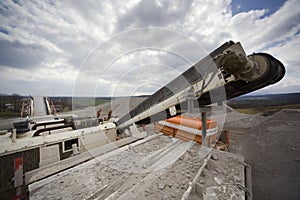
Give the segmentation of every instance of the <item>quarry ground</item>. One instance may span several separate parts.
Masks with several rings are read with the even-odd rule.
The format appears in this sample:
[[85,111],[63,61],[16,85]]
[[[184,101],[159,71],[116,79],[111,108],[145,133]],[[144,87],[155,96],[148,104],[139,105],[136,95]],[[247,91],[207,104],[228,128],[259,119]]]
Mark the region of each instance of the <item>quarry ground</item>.
[[[261,114],[242,114],[228,107],[225,120],[224,129],[229,130],[230,134],[230,141],[229,152],[243,156],[246,163],[251,166],[253,199],[300,199],[300,124],[300,109],[284,109],[272,115],[266,117]],[[149,187],[143,190],[143,193],[135,193],[139,197],[149,199],[160,197],[163,199],[180,199],[183,191],[187,189],[188,183],[195,174],[199,167],[197,152],[198,150],[194,147],[189,150],[187,155],[182,157],[180,161],[175,163],[173,170],[166,174],[155,174],[145,179],[148,176],[142,172],[138,176],[134,176],[128,172],[124,173],[118,170],[107,168],[107,163],[98,164],[97,168],[86,168],[76,180],[77,180],[80,187],[80,181],[85,180],[82,186],[87,188],[88,193],[84,194],[90,199],[106,197],[113,193],[108,187],[109,183],[114,184],[115,188],[126,191],[129,187],[121,184],[129,181],[131,188],[136,188],[143,185]],[[128,111],[131,106],[140,102],[142,99],[131,100],[122,100],[116,101],[112,104],[107,103],[101,106],[103,118],[110,108],[113,108],[115,115],[119,116]],[[72,194],[77,192],[72,190],[68,185],[70,181],[66,175],[65,179],[60,179],[56,184],[47,186],[48,196],[56,189],[65,188],[68,190],[66,198],[72,198]],[[72,112],[80,116],[95,116],[96,109],[91,107],[83,110]],[[147,168],[147,163],[145,166],[141,163],[137,163],[129,167],[142,170]],[[106,162],[111,162],[119,166],[127,166],[128,163],[117,162],[113,159]],[[226,166],[220,167],[224,164],[219,164],[221,171],[216,173],[222,173],[222,168],[233,167],[231,162]],[[86,179],[95,170],[102,174],[98,176],[92,176]],[[112,177],[120,177],[120,181],[111,182]],[[137,150],[140,151],[147,151],[147,148]],[[161,184],[156,181],[152,180],[159,180]],[[5,125],[5,120],[1,122]],[[147,184],[142,181],[146,180]],[[217,179],[221,184],[220,179]]]
[[248,115],[237,113],[233,111],[227,115],[227,121],[225,126],[230,132],[231,141],[230,148],[230,152],[241,155],[245,158],[245,162],[251,166],[252,176],[252,183],[253,199],[299,199],[300,197],[300,139],[300,109],[284,109],[271,116],[263,117],[260,115]]

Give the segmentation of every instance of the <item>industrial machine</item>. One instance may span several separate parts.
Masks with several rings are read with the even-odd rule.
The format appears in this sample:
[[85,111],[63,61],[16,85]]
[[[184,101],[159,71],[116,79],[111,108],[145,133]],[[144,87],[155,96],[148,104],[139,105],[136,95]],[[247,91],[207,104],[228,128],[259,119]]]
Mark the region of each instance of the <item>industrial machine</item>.
[[[27,118],[14,122],[14,131],[0,136],[0,153],[1,181],[0,193],[3,199],[15,193],[15,188],[23,187],[35,180],[41,179],[42,177],[33,180],[34,170],[44,167],[45,168],[50,164],[61,161],[70,157],[76,158],[77,155],[89,151],[106,144],[117,140],[117,134],[123,132],[128,126],[147,124],[164,120],[188,113],[192,113],[195,108],[201,111],[204,106],[216,103],[254,91],[277,82],[282,79],[285,73],[285,69],[282,63],[272,56],[265,53],[257,53],[247,56],[244,51],[240,43],[236,43],[229,41],[218,48],[146,99],[128,113],[118,119],[111,118],[111,111],[107,120],[99,120],[95,118],[86,119],[78,118],[72,115],[64,116],[50,116],[35,118],[34,122]],[[29,178],[25,180],[25,184],[16,184],[16,180],[23,182],[23,176],[15,177],[17,176],[13,169],[16,168],[16,162],[23,165],[22,174],[26,172]],[[182,118],[184,123],[190,123],[186,117],[175,118],[176,126],[180,126]],[[202,115],[202,135],[205,139],[203,129],[206,129],[206,116]],[[84,161],[82,157],[71,165],[65,165],[65,169]],[[34,113],[34,98],[32,103],[30,103],[30,113]],[[136,139],[126,141],[130,142],[138,140],[138,136]],[[169,125],[175,120],[168,120]],[[135,128],[130,128],[131,132],[134,132]],[[163,126],[167,123],[159,123]],[[23,158],[21,163],[19,158]],[[45,176],[52,175],[46,173]],[[212,128],[216,128],[215,124]]]
[[285,69],[282,63],[269,54],[263,53],[257,53],[247,56],[246,55],[240,43],[236,43],[229,41],[218,48],[165,86],[160,89],[116,122],[118,128],[123,128],[132,124],[132,123],[143,124],[152,122],[176,116],[184,113],[188,111],[188,102],[195,107],[200,108],[209,104],[216,103],[254,91],[275,83],[282,79],[285,73]]

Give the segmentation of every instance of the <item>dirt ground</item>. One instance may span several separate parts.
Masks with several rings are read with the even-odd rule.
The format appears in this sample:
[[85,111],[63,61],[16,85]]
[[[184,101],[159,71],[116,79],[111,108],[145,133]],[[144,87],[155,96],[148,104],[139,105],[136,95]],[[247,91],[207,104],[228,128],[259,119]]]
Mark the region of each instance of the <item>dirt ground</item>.
[[[244,120],[236,118],[236,120],[225,124],[230,131],[231,140],[230,151],[244,156],[246,162],[251,166],[252,172],[252,181],[253,199],[300,199],[300,143],[300,110],[295,109],[291,110],[282,110],[272,116],[264,117],[257,115],[250,116],[248,121],[246,117]],[[244,126],[247,123],[250,127]]]

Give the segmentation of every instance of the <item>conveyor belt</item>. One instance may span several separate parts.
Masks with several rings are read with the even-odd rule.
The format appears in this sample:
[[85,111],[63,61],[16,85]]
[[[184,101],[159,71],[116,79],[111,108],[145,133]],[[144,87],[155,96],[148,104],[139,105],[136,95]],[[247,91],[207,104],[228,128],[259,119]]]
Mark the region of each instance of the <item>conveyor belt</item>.
[[[176,95],[181,94],[177,97],[182,98],[181,92],[186,89],[197,83],[208,81],[203,75],[211,73],[211,74],[215,74],[216,67],[223,72],[217,75],[224,76],[224,78],[233,77],[233,78],[225,80],[225,84],[221,83],[223,78],[219,77],[219,86],[213,85],[213,87],[206,91],[202,90],[200,95],[194,100],[194,105],[198,105],[200,107],[214,103],[220,102],[228,99],[246,94],[277,82],[282,79],[285,73],[285,69],[283,64],[272,56],[265,53],[259,53],[247,56],[244,54],[241,44],[230,41],[224,44],[211,53],[165,86],[146,99],[124,116],[117,121],[117,126],[122,128],[132,123],[141,124],[146,124],[168,118],[175,115],[179,115],[187,111],[187,101],[179,102],[171,101],[175,104],[176,114],[171,115],[169,108],[164,106],[159,111],[154,114],[145,114],[145,111],[149,113],[151,109],[153,110],[154,106],[163,102],[164,101],[168,101]],[[227,58],[230,62],[229,66],[234,65],[238,66],[238,69],[242,69],[240,75],[251,72],[248,79],[239,78],[239,74],[235,75],[228,72],[230,71],[224,71],[225,69],[223,61],[219,58],[226,55],[227,50],[237,52],[237,54],[243,54],[246,60],[249,60],[249,63],[255,63],[255,67],[249,70],[247,65],[239,64],[242,62],[236,62],[235,58],[231,60],[229,55]],[[253,77],[251,73],[256,74]],[[227,96],[223,96],[225,92]],[[235,68],[234,68],[232,73],[234,73]]]
[[40,96],[35,96],[34,98],[33,96],[34,105],[34,109],[33,116],[36,117],[43,116],[47,115],[47,108],[44,97]]

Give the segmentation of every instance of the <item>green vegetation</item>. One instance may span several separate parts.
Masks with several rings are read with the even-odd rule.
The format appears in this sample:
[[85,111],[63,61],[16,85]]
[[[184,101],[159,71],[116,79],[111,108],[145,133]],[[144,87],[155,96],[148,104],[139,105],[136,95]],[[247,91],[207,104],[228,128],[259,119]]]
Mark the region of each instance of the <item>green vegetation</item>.
[[1,118],[5,118],[20,117],[21,110],[22,106],[22,99],[25,98],[17,94],[8,95],[0,94],[0,116]]
[[[65,111],[69,111],[73,109],[82,109],[89,106],[97,106],[106,102],[110,101],[112,99],[109,97],[57,97],[49,97],[47,98],[51,101],[50,105],[54,104],[57,111],[61,112]],[[29,98],[25,96],[21,96],[17,94],[9,95],[0,94],[0,118],[7,118],[20,117],[20,115],[22,107],[22,103],[28,99]]]
[[73,103],[78,104],[80,106],[85,107],[92,106],[96,106],[106,102],[108,102],[108,100],[99,99],[89,98],[75,98],[73,101]]
[[19,112],[9,111],[11,110],[7,110],[5,111],[1,111],[0,114],[0,118],[9,118],[20,117],[20,113]]
[[95,97],[97,98],[91,97],[51,97],[50,99],[58,110],[61,112],[69,111],[73,109],[82,109],[89,106],[96,106],[104,103],[110,101],[111,98],[105,97]]
[[236,110],[239,112],[247,114],[255,114],[270,115],[275,113],[283,109],[300,109],[300,104],[292,104],[290,105],[285,105],[279,106],[267,107],[249,108],[237,108]]

